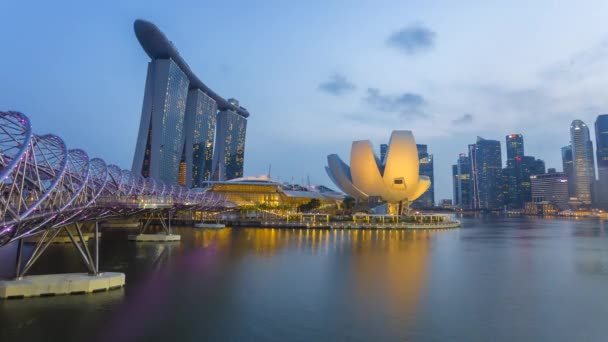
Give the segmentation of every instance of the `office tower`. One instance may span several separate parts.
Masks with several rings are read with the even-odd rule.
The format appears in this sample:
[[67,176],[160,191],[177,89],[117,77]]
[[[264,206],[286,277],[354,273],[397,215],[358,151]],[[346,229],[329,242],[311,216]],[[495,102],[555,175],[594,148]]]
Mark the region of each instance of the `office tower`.
[[519,134],[511,134],[506,136],[507,164],[503,171],[503,181],[504,179],[503,191],[505,203],[509,208],[522,209],[525,201],[525,193],[524,184],[525,180],[523,163],[524,151],[524,146],[523,135]]
[[202,187],[206,181],[211,180],[212,166],[217,113],[217,102],[199,89],[191,89],[188,95],[188,99],[186,109],[186,134],[185,155],[187,167],[186,182],[186,187]]
[[453,197],[452,202],[455,207],[459,207],[459,200],[458,200],[460,192],[458,177],[459,179],[458,170],[458,165],[452,165],[452,172],[453,192]]
[[596,154],[598,173],[599,178],[595,189],[597,206],[608,210],[608,114],[602,114],[597,117],[595,124]]
[[511,134],[506,136],[506,142],[507,162],[508,162],[517,158],[520,157],[520,158],[524,156],[524,143],[522,134]]
[[417,147],[419,162],[419,174],[423,176],[427,176],[430,178],[431,184],[427,191],[422,194],[419,198],[412,203],[412,206],[416,208],[431,208],[435,206],[434,193],[434,176],[433,159],[433,155],[428,153],[428,149],[427,145],[423,144],[417,144],[416,147]]
[[380,147],[380,160],[381,164],[383,164],[385,159],[388,148],[388,144],[381,144]]
[[574,187],[576,196],[579,201],[584,204],[591,204],[591,188],[595,179],[595,174],[593,156],[593,150],[588,127],[585,123],[580,120],[574,120],[571,125],[570,129],[572,152],[574,172]]
[[519,189],[516,182],[511,179],[513,175],[513,170],[505,166],[502,170],[502,193],[504,206],[508,208],[512,209],[516,207],[513,203],[515,202],[513,198],[515,194],[514,188]]
[[525,167],[524,174],[527,174],[528,178],[532,175],[537,175],[546,173],[545,161],[536,158],[532,156],[524,156],[523,159],[524,162],[523,165]]
[[471,171],[473,183],[473,193],[472,208],[477,209],[486,210],[501,209],[504,203],[502,189],[503,184],[502,175],[502,167],[500,142],[495,140],[489,140],[478,137],[476,143],[469,146],[469,155],[471,162]]
[[470,159],[465,153],[461,153],[458,158],[456,166],[457,178],[457,185],[458,189],[456,201],[458,202],[457,206],[463,209],[473,209],[472,199],[472,195],[473,187],[471,173],[471,164]]
[[555,173],[557,172],[555,168],[548,168],[547,171],[547,173]]
[[145,177],[153,177],[174,184],[178,183],[179,164],[182,156],[185,136],[184,131],[184,120],[189,81],[186,75],[172,59],[156,59],[149,62],[138,138],[132,167],[132,171]]
[[574,168],[572,150],[572,146],[568,145],[561,148],[562,161],[563,167],[563,172],[565,173],[568,180],[568,193],[570,198],[576,197],[576,194],[574,178]]
[[566,174],[562,172],[550,172],[552,173],[540,174],[531,176],[531,182],[532,202],[548,202],[552,204],[560,210],[564,210],[568,208],[568,202],[569,198],[568,191],[568,179]]
[[[248,112],[235,101],[225,100],[208,87],[195,75],[170,41],[153,23],[136,19],[134,26],[136,36],[142,47],[151,59],[149,63],[140,126],[132,168],[133,173],[160,179],[170,184],[183,184],[189,187],[200,187],[211,178],[214,167],[214,135],[224,139],[221,145],[222,153],[226,158],[218,161],[218,167],[224,174],[218,176],[221,180],[241,176],[244,162],[244,145]],[[221,124],[215,121],[219,119]]]
[[[245,139],[247,120],[243,117],[230,109],[219,111],[217,118],[217,128],[215,150],[213,160],[213,180],[220,181],[228,180],[243,176],[244,160]],[[238,108],[238,102],[233,99],[227,100]]]
[[531,180],[531,176],[545,174],[545,164],[543,160],[537,159],[532,156],[523,156],[521,162],[521,173],[522,177],[520,182],[518,186],[519,186],[521,196],[522,204],[519,208],[523,208],[523,204],[528,202],[532,202]]

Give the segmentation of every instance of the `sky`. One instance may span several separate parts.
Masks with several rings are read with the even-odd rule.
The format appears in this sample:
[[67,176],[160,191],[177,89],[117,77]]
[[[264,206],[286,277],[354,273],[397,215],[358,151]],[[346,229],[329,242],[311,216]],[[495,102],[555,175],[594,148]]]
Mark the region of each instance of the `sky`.
[[53,133],[63,138],[70,148],[79,148],[125,169],[131,166],[141,112],[148,58],[133,34],[133,21],[140,18],[152,21],[172,40],[193,71],[210,87],[225,98],[234,97],[251,113],[247,127],[245,175],[266,174],[270,165],[273,179],[301,182],[309,177],[312,184],[332,185],[324,170],[327,154],[337,153],[348,163],[352,140],[371,140],[376,149],[388,140],[392,130],[412,130],[418,143],[426,143],[435,157],[435,199],[452,198],[451,166],[477,137],[500,140],[505,164],[505,135],[513,133],[524,134],[526,154],[545,160],[547,166],[561,170],[560,148],[569,143],[569,125],[573,119],[582,119],[592,130],[596,115],[608,112],[608,50],[607,1],[560,1],[556,0],[462,1],[227,1],[21,1],[0,1],[2,24],[0,35],[0,110],[18,110],[29,116],[36,134]]

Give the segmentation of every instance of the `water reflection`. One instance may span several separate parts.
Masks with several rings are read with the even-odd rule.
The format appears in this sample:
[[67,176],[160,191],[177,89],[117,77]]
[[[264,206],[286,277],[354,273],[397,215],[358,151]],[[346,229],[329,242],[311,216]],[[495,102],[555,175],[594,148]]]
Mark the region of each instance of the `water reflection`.
[[[343,279],[348,279],[330,295],[342,299],[337,305],[352,307],[351,313],[359,319],[370,319],[367,315],[370,309],[381,311],[388,317],[399,317],[399,320],[389,320],[385,323],[398,330],[403,329],[413,316],[425,285],[428,254],[433,236],[441,231],[354,230],[298,229],[240,229],[236,231],[204,231],[194,232],[196,244],[200,247],[221,246],[221,250],[236,257],[267,257],[281,255],[290,258],[295,254],[300,255],[323,256],[322,264],[315,264],[316,272],[322,273],[321,279],[326,278],[339,282]],[[283,271],[278,267],[275,274],[279,274]],[[286,282],[285,286],[298,286]],[[298,263],[294,262],[292,266],[297,267]],[[305,268],[301,272],[309,272]],[[307,307],[310,303],[302,304]]]
[[[200,230],[181,227],[182,241],[175,244],[148,243],[138,244],[126,241],[126,236],[104,231],[101,265],[103,269],[126,272],[128,285],[123,291],[103,293],[87,296],[44,298],[0,302],[0,341],[57,340],[164,341],[193,341],[210,340],[267,341],[418,340],[431,341],[554,341],[605,340],[608,330],[602,320],[608,313],[608,236],[605,223],[591,220],[552,220],[486,217],[464,218],[463,229],[444,231],[257,229]],[[67,246],[51,246],[47,255],[36,271],[82,271],[77,254]],[[15,258],[0,249],[0,263],[12,265]]]
[[[381,336],[402,335],[412,324],[425,286],[430,246],[438,231],[287,229],[256,229],[252,228],[208,230],[177,227],[183,241],[175,243],[135,243],[126,241],[122,235],[104,234],[102,261],[103,269],[126,272],[128,286],[123,290],[88,296],[46,298],[2,303],[2,311],[14,310],[18,313],[3,321],[10,325],[13,333],[35,338],[39,337],[34,329],[51,329],[53,339],[71,337],[84,338],[92,333],[99,340],[125,341],[144,340],[246,339],[250,337],[265,340],[276,334],[284,336],[310,336],[311,329],[325,327],[324,335],[340,340],[354,325],[367,326],[367,332],[356,336]],[[74,317],[96,309],[96,314],[68,331],[54,329],[46,325],[54,308],[66,308],[66,315]],[[61,271],[79,270],[77,255],[67,246],[52,246],[49,256],[52,260],[70,265]],[[53,263],[47,259],[37,270],[43,271]],[[30,313],[35,320],[29,323],[26,318]],[[276,324],[275,316],[280,317],[281,324]]]

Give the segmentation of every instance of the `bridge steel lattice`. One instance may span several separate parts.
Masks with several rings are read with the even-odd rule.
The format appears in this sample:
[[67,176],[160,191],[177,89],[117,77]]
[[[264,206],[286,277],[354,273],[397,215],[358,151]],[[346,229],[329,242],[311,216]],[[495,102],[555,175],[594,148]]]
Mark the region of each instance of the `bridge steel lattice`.
[[[30,121],[27,116],[19,112],[0,112],[0,247],[19,240],[16,270],[17,277],[23,275],[42,253],[55,236],[63,229],[70,237],[90,271],[98,273],[98,262],[92,258],[81,232],[81,223],[94,222],[97,236],[98,220],[144,214],[153,215],[164,210],[170,218],[172,212],[183,209],[198,210],[218,210],[234,206],[221,196],[201,189],[190,189],[134,174],[115,165],[109,165],[101,158],[91,158],[82,149],[69,149],[61,138],[52,134],[38,135],[33,132]],[[38,234],[42,234],[32,256],[21,270],[21,253],[23,238]],[[75,238],[67,227],[73,225],[79,236]],[[98,242],[96,238],[96,253],[98,248]]]

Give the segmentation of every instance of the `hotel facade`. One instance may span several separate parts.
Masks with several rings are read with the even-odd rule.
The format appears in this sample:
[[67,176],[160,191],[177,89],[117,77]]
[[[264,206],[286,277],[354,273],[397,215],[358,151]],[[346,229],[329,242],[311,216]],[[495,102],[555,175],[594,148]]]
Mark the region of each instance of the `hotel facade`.
[[140,125],[132,167],[133,173],[148,177],[154,177],[170,184],[178,184],[190,187],[202,187],[205,182],[211,180],[222,181],[243,176],[247,119],[250,113],[234,99],[226,100],[207,87],[191,70],[172,43],[154,24],[143,20],[135,20],[134,27],[136,36],[142,47],[151,59],[148,67]]

